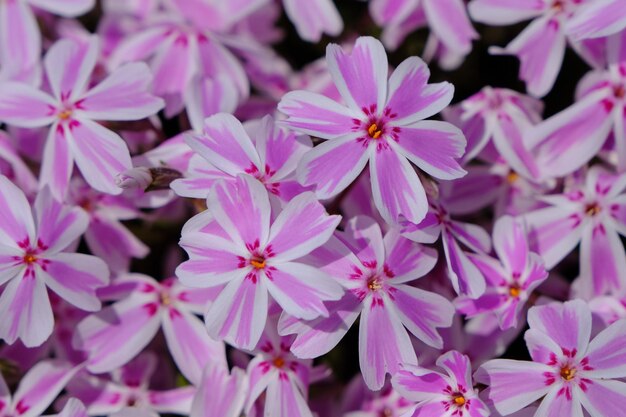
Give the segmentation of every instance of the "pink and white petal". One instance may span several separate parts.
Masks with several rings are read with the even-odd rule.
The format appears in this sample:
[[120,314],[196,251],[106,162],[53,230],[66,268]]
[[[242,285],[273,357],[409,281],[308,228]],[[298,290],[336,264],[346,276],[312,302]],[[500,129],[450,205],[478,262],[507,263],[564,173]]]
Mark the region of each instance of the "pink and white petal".
[[45,248],[46,253],[52,253],[59,252],[65,249],[69,246],[84,233],[88,226],[89,222],[89,217],[84,211],[77,208],[64,205],[53,196],[50,189],[46,186],[37,196],[34,206],[34,211],[37,228],[38,245]]
[[623,378],[626,374],[626,320],[622,319],[612,324],[597,335],[591,342],[587,351],[586,357],[588,358],[589,364],[593,369],[584,373],[593,379]]
[[300,37],[304,40],[311,42],[318,42],[325,33],[331,36],[338,36],[343,29],[343,22],[337,9],[332,0],[315,0],[304,2],[300,2],[296,0],[284,0],[283,4],[286,13],[288,17],[294,25]]
[[200,135],[186,135],[185,140],[190,147],[217,168],[233,176],[244,172],[251,173],[258,171],[261,167],[260,159],[252,141],[240,122],[232,115],[225,113],[219,113],[204,120],[204,132]]
[[151,302],[151,298],[143,296],[131,296],[81,320],[76,329],[73,341],[75,347],[88,353],[87,369],[94,373],[109,372],[127,363],[144,349],[156,334],[161,324],[161,314],[157,302]]
[[13,398],[14,403],[18,409],[18,415],[25,417],[38,417],[46,410],[80,368],[75,366],[71,363],[58,360],[44,360],[35,365],[22,379],[17,389]]
[[50,96],[26,84],[14,82],[7,82],[0,84],[3,93],[0,96],[0,120],[10,125],[29,128],[43,127],[52,124],[55,119],[55,111],[58,103]]
[[365,300],[360,322],[359,333],[359,361],[364,380],[368,387],[372,390],[380,390],[384,384],[386,373],[395,374],[400,368],[401,364],[417,365],[417,358],[408,334],[401,323],[401,319],[396,315],[395,310],[389,307],[390,299],[385,297],[376,302],[372,296]]
[[216,340],[222,340],[240,349],[251,350],[255,348],[264,329],[268,313],[268,293],[263,280],[255,280],[245,277],[232,280],[222,291],[205,314],[205,322],[210,336]]
[[459,385],[467,389],[473,386],[472,375],[472,367],[469,357],[457,351],[449,351],[437,359],[437,366],[443,368],[452,379]]
[[0,298],[0,314],[3,318],[0,322],[0,338],[11,345],[19,338],[26,347],[37,347],[46,341],[52,332],[54,324],[54,318],[44,281],[26,270],[22,274],[12,279],[5,287]]
[[466,5],[463,0],[423,0],[423,5],[426,16],[434,34],[439,38],[444,45],[455,53],[464,55],[469,53],[472,48],[472,40],[479,38],[478,33],[474,30],[467,14]]
[[163,100],[149,93],[149,88],[152,81],[152,75],[146,63],[137,62],[124,65],[117,69],[105,79],[85,94],[80,102],[81,115],[89,119],[102,120],[139,120],[155,114],[164,107]]
[[131,258],[143,258],[149,253],[150,249],[143,242],[121,223],[117,221],[104,218],[93,218],[84,236],[86,242],[91,252],[96,256],[104,260],[113,273],[118,273],[123,271],[127,271],[130,264]]
[[70,398],[61,411],[58,415],[58,417],[88,417],[87,411],[84,404],[79,400],[75,398]]
[[203,324],[197,317],[182,309],[170,306],[163,316],[163,330],[169,350],[179,370],[195,387],[201,383],[202,370],[210,363],[226,368],[226,361],[224,344],[209,337]]
[[68,393],[73,397],[77,398],[85,404],[89,415],[111,415],[121,409],[125,406],[127,393],[122,386],[98,377],[85,377],[80,374],[70,382],[67,387]]
[[474,299],[479,297],[485,292],[486,286],[485,280],[478,268],[471,262],[467,255],[460,247],[456,240],[445,231],[442,234],[442,240],[448,268],[448,275],[451,280],[454,290],[460,295],[465,295]]
[[541,123],[529,131],[528,138],[534,138],[536,157],[536,163],[541,169],[542,176],[550,178],[563,176],[576,170],[598,153],[605,142],[611,131],[613,122],[608,110],[601,102],[604,97],[605,93],[600,91],[589,95],[563,111]]
[[617,33],[626,28],[626,11],[621,0],[605,0],[585,3],[578,9],[573,17],[568,20],[566,28],[568,34],[572,39],[577,41],[582,39],[597,38],[608,36]]
[[80,119],[69,131],[69,144],[77,165],[88,184],[99,191],[111,194],[120,194],[123,190],[114,182],[117,174],[132,168],[132,164],[128,147],[122,138],[112,131],[88,119]]
[[373,0],[369,2],[369,13],[373,20],[380,26],[386,26],[386,24],[393,22],[402,22],[407,18],[418,5],[418,0]]
[[264,248],[269,238],[271,209],[267,191],[261,182],[246,174],[240,174],[235,183],[231,183],[222,181],[216,184],[211,191],[207,200],[207,205],[216,221],[223,229],[238,248],[246,248],[250,251],[259,248]]
[[39,178],[39,184],[41,188],[49,186],[54,196],[61,200],[65,198],[74,166],[74,158],[70,149],[66,132],[67,126],[54,123],[50,129],[44,150],[43,158]]
[[534,416],[537,417],[559,417],[563,416],[574,417],[583,417],[583,413],[580,400],[584,395],[575,385],[570,398],[556,387],[552,388],[541,402]]
[[47,259],[48,263],[37,272],[42,278],[50,289],[69,303],[85,311],[98,311],[102,306],[96,293],[96,289],[106,286],[109,282],[109,268],[100,258],[90,255],[75,253],[59,253]]
[[41,35],[36,18],[30,6],[24,1],[9,1],[0,3],[0,61],[5,66],[14,65],[16,72],[29,71],[38,65],[39,58],[41,53]]
[[190,412],[194,396],[196,392],[196,388],[192,386],[188,386],[184,387],[161,391],[150,391],[149,394],[150,408],[159,413],[165,414],[170,413],[184,415]]
[[306,320],[311,320],[321,316],[327,317],[329,313],[323,301],[339,300],[343,294],[343,289],[338,283],[318,269],[307,265],[298,263],[287,262],[273,267],[266,267],[264,272],[267,279],[265,282],[268,290],[274,299],[286,312],[295,317]]
[[23,250],[15,247],[0,244],[0,286],[21,273],[24,268],[23,260],[24,254]]
[[339,93],[351,109],[366,109],[370,112],[383,110],[387,96],[388,70],[388,64],[386,52],[381,42],[373,37],[359,37],[355,43],[352,51],[348,55],[338,44],[328,44],[326,51],[326,57],[328,68]]
[[523,139],[523,131],[532,127],[531,123],[516,123],[514,119],[507,114],[498,114],[498,123],[494,123],[493,132],[493,143],[500,154],[510,166],[514,172],[518,173],[527,178],[538,178],[540,174],[539,169],[535,161],[535,157],[530,151]]
[[217,181],[222,180],[235,180],[232,176],[217,168],[198,154],[194,154],[190,159],[187,173],[185,177],[175,180],[170,184],[170,188],[178,195],[184,197],[206,199],[210,190]]
[[275,417],[313,417],[313,414],[308,405],[303,395],[300,391],[292,376],[288,374],[281,375],[281,377],[275,378],[269,383],[266,394],[265,415]]
[[250,361],[247,367],[247,373],[249,380],[249,392],[246,401],[245,410],[247,414],[252,414],[250,411],[256,401],[266,390],[270,382],[278,377],[278,370],[272,366],[267,366],[268,362],[264,356],[258,355]]
[[419,168],[438,179],[449,180],[459,178],[467,173],[456,160],[461,158],[465,150],[466,140],[461,130],[449,123],[438,121],[422,121],[413,124],[408,127],[402,127],[398,137],[398,142],[394,147]]
[[386,106],[394,114],[393,123],[399,125],[407,125],[435,115],[445,108],[451,102],[454,92],[454,88],[451,84],[446,82],[433,84],[427,84],[430,74],[428,67],[419,57],[410,57],[402,62],[395,70],[389,80],[389,98]]
[[602,223],[585,227],[582,236],[580,248],[580,290],[589,296],[599,296],[614,292],[619,292],[626,284],[626,256],[622,242],[616,230]]
[[332,277],[345,287],[351,289],[361,285],[360,281],[356,281],[351,275],[357,271],[361,271],[365,269],[359,260],[352,251],[346,244],[344,240],[339,238],[339,232],[336,232],[325,244],[318,248],[305,258],[303,258],[302,262],[318,268]]
[[158,95],[164,97],[174,95],[179,99],[189,85],[194,76],[198,74],[197,51],[197,44],[195,38],[186,34],[178,32],[173,36],[165,37],[157,50],[152,62],[153,86],[153,92]]
[[394,389],[403,397],[412,401],[419,402],[427,402],[440,395],[444,394],[450,382],[440,374],[418,366],[406,365],[392,376],[392,384]]
[[185,93],[185,105],[188,117],[195,132],[202,132],[205,118],[221,112],[234,113],[239,102],[239,99],[235,85],[231,79],[225,76],[219,76],[215,79],[196,76],[191,81]]
[[328,317],[320,317],[311,321],[304,321],[282,313],[278,326],[280,335],[296,334],[296,337],[289,350],[299,358],[308,359],[317,358],[331,351],[341,340],[356,320],[361,311],[361,302],[352,293],[348,292],[339,300],[324,303],[329,312]]
[[560,207],[550,207],[530,212],[522,217],[528,226],[529,230],[529,236],[533,250],[539,253],[542,257],[545,263],[546,269],[551,269],[577,246],[581,239],[582,235],[581,219],[576,215],[572,214]]
[[2,244],[10,246],[17,249],[19,248],[23,249],[19,244],[28,245],[36,242],[35,235],[35,228],[30,205],[23,192],[5,176],[0,176],[0,214],[0,235]]
[[529,249],[527,237],[524,225],[510,216],[502,216],[497,221],[494,227],[493,234],[493,245],[499,259],[503,264],[508,272],[514,275],[521,276],[526,269],[529,255]]
[[434,243],[438,240],[442,230],[443,229],[439,214],[431,204],[429,210],[423,220],[419,224],[411,223],[407,223],[402,226],[402,235],[413,241],[420,243],[425,243],[429,244]]
[[44,65],[50,86],[57,100],[62,101],[68,100],[73,101],[81,97],[87,88],[98,59],[100,50],[100,42],[97,36],[92,36],[83,42],[76,39],[65,38],[58,41],[50,47],[44,59]]
[[530,355],[533,361],[540,363],[549,364],[553,360],[555,356],[560,357],[563,353],[561,347],[552,339],[542,331],[535,329],[529,329],[524,334],[524,338]]
[[518,0],[474,0],[467,6],[472,19],[478,22],[494,25],[508,25],[524,21],[539,16],[544,12],[546,5],[543,0],[520,1]]
[[577,397],[587,412],[593,417],[616,416],[623,412],[623,405],[626,398],[626,383],[614,380],[605,380],[600,379],[592,381],[590,384],[585,384],[585,390],[582,392],[579,391]]
[[500,414],[509,415],[527,406],[547,394],[552,387],[546,384],[544,373],[553,371],[552,367],[541,363],[503,359],[496,359],[487,362],[481,366],[474,376],[477,381],[490,386],[486,396]]
[[[359,261],[364,265],[368,265],[369,268],[374,268],[382,266],[385,261],[385,247],[381,227],[375,219],[364,215],[357,215],[349,220],[344,227],[344,232],[334,235],[354,253]],[[355,261],[355,266],[360,269],[359,263]],[[355,271],[349,269],[347,271]]]
[[371,153],[372,157],[370,168],[373,198],[377,209],[385,221],[391,224],[396,224],[403,221],[418,223],[424,219],[428,210],[428,202],[424,189],[418,176],[405,157],[393,149],[384,149],[379,151],[374,149]]
[[534,329],[542,332],[556,342],[560,348],[571,352],[574,351],[583,356],[587,350],[591,334],[591,329],[592,321],[591,312],[587,304],[581,300],[574,300],[563,303],[552,303],[545,305],[533,307],[529,310],[527,320],[531,329]]
[[361,143],[353,133],[319,145],[304,155],[297,169],[297,175],[299,182],[305,186],[316,185],[315,193],[321,199],[327,199],[337,195],[351,184],[363,170],[369,159],[368,148]]
[[[341,216],[333,215],[328,215],[324,206],[320,203],[312,192],[306,192],[292,199],[279,214],[271,225],[268,246],[273,254],[271,262],[281,262],[296,259],[306,255],[325,243],[332,235],[341,220]],[[292,232],[298,229],[298,233]]]
[[227,368],[221,365],[209,361],[202,374],[202,378],[192,405],[190,417],[204,417],[209,416],[232,417],[239,417],[242,413],[248,389],[248,383],[246,373],[242,370],[238,368],[233,369],[230,376]]
[[491,251],[491,239],[488,233],[480,226],[469,223],[465,223],[456,221],[450,221],[448,228],[449,233],[455,237],[458,241],[477,253],[487,253]]
[[450,328],[455,311],[454,306],[446,299],[438,294],[426,291],[406,285],[398,285],[389,290],[389,297],[391,300],[391,304],[388,308],[393,308],[404,325],[413,335],[423,342],[433,347],[440,349],[443,347],[443,340],[436,328]]
[[512,54],[517,55],[521,62],[520,67],[520,78],[526,82],[527,91],[533,96],[541,97],[547,94],[552,88],[562,65],[566,47],[566,37],[558,21],[549,17],[543,17],[534,20],[528,27],[503,50],[492,48],[491,52],[499,54]]
[[278,110],[288,116],[283,123],[295,131],[324,139],[333,139],[350,133],[353,126],[363,117],[360,113],[352,109],[347,108],[333,100],[320,94],[299,90],[289,92],[283,96],[278,104]]
[[55,14],[65,17],[75,17],[86,13],[92,9],[95,5],[95,0],[28,0],[28,3]]
[[108,61],[110,69],[118,67],[121,63],[128,62],[140,61],[150,56],[160,47],[164,44],[170,33],[170,27],[166,25],[162,25],[149,28],[125,38],[112,53]]
[[433,269],[437,261],[437,254],[436,250],[422,246],[400,235],[397,230],[390,230],[385,236],[384,240],[386,256],[385,262],[387,268],[392,274],[390,281],[394,285],[414,280],[425,275]]

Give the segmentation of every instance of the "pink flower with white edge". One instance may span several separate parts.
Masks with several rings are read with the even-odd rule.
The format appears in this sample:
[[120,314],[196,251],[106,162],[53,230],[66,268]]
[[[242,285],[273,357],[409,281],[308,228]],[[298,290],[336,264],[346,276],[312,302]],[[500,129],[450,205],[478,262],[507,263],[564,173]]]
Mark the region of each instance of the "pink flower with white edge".
[[548,270],[553,268],[580,243],[580,273],[579,290],[588,297],[619,291],[626,286],[626,254],[619,235],[626,235],[626,174],[618,175],[611,174],[598,166],[591,168],[587,174],[584,184],[563,194],[545,196],[540,199],[550,206],[527,213],[523,217],[529,228],[532,248],[541,255]]
[[482,273],[488,284],[485,294],[477,299],[462,298],[456,302],[456,306],[459,311],[471,317],[486,312],[492,312],[497,315],[502,331],[518,325],[518,321],[522,310],[535,288],[548,278],[548,274],[539,255],[530,251],[526,230],[522,222],[509,216],[503,216],[496,221],[493,233],[493,244],[498,260],[486,255],[469,255],[470,259]]
[[309,319],[329,315],[324,302],[340,298],[343,292],[339,284],[318,269],[296,260],[325,243],[330,237],[340,221],[340,216],[330,216],[311,192],[303,193],[291,200],[273,220],[268,192],[261,182],[246,174],[240,174],[234,182],[219,181],[212,189],[207,200],[208,210],[193,217],[183,227],[180,244],[191,257],[177,268],[176,274],[183,284],[193,287],[210,287],[225,286],[205,315],[205,322],[211,336],[216,339],[222,339],[239,348],[252,350],[256,345],[266,324],[269,299],[268,294],[286,311],[298,318]]
[[261,400],[261,396],[265,391],[264,402],[265,415],[274,417],[314,417],[307,403],[308,386],[311,382],[312,372],[312,360],[297,359],[289,350],[294,337],[280,337],[276,332],[276,321],[273,317],[268,320],[267,327],[263,334],[255,351],[256,355],[249,364],[247,371],[250,383],[249,392],[245,409],[248,415],[254,405]]
[[492,25],[509,25],[527,20],[534,19],[515,39],[504,48],[491,48],[491,53],[516,55],[521,60],[520,73],[520,78],[526,82],[528,92],[534,96],[541,97],[547,94],[552,88],[560,70],[568,41],[571,45],[574,41],[568,31],[569,22],[576,14],[583,4],[596,2],[593,0],[522,0],[518,1],[504,0],[473,0],[469,5],[470,16],[476,21]]
[[529,329],[524,336],[533,362],[504,359],[491,360],[482,365],[475,375],[477,380],[489,386],[485,396],[500,414],[507,416],[530,405],[537,400],[542,400],[534,417],[559,416],[583,417],[583,408],[593,417],[614,417],[623,414],[623,405],[626,400],[626,384],[618,379],[626,377],[626,319],[616,322],[591,339],[592,316],[588,305],[580,299],[563,303],[556,303],[530,308],[528,316]]
[[343,51],[339,45],[332,44],[327,47],[326,58],[331,75],[346,105],[340,104],[324,96],[304,91],[293,91],[284,96],[277,108],[289,117],[284,123],[294,130],[328,140],[307,153],[298,167],[298,178],[303,185],[317,185],[316,194],[323,199],[334,197],[351,184],[369,161],[373,196],[378,210],[388,223],[396,223],[404,219],[418,224],[424,217],[428,207],[425,192],[411,162],[434,177],[445,181],[461,177],[466,173],[455,160],[463,155],[466,141],[459,129],[445,122],[422,120],[441,111],[452,100],[453,88],[449,83],[426,84],[430,75],[427,65],[417,57],[407,58],[388,79],[387,55],[381,42],[371,37],[359,37],[350,55]]
[[185,139],[187,143],[196,153],[191,159],[188,172],[185,178],[173,181],[171,187],[178,195],[195,198],[206,198],[212,186],[219,180],[235,181],[238,174],[249,174],[264,184],[272,198],[276,198],[281,202],[285,202],[307,190],[296,181],[295,170],[303,155],[312,148],[310,139],[304,135],[297,135],[278,125],[270,115],[260,120],[249,121],[242,125],[233,115],[221,113],[205,119],[203,135],[187,135]]
[[190,417],[206,417],[210,416],[229,417],[240,417],[243,410],[248,390],[248,380],[246,372],[239,368],[233,368],[230,374],[226,367],[217,363],[209,362],[206,366],[203,372],[201,381],[197,389],[192,405]]
[[338,232],[324,245],[310,255],[310,262],[329,274],[348,290],[340,301],[326,303],[331,315],[311,321],[298,320],[284,314],[279,324],[280,334],[298,334],[291,348],[296,356],[304,358],[315,358],[327,353],[337,345],[360,315],[359,336],[359,361],[364,380],[370,389],[377,390],[383,386],[386,374],[397,372],[400,363],[417,364],[417,358],[409,336],[409,332],[427,344],[439,348],[444,344],[437,328],[450,326],[454,313],[453,305],[440,295],[407,285],[428,273],[434,266],[437,259],[435,251],[405,239],[395,229],[383,236],[379,225],[369,218],[357,217],[349,222],[344,233]]
[[193,384],[199,384],[201,380],[201,373],[208,362],[213,362],[226,366],[224,344],[211,339],[207,334],[202,322],[196,315],[204,312],[207,304],[215,298],[216,291],[209,289],[194,289],[185,287],[172,277],[160,283],[148,276],[137,274],[129,274],[116,279],[113,285],[107,288],[106,292],[126,296],[113,304],[79,322],[74,335],[74,345],[88,353],[87,369],[94,373],[109,372],[127,363],[144,349],[155,337],[159,329],[163,330],[167,346],[180,372]]
[[474,389],[471,375],[472,369],[470,361],[468,357],[456,351],[450,351],[438,358],[436,365],[445,371],[445,374],[416,366],[405,366],[392,377],[392,385],[402,396],[418,403],[404,416],[437,417],[445,416],[456,417],[488,417],[490,413],[488,408],[478,396],[478,392]]
[[13,396],[12,396],[2,375],[0,373],[0,417],[38,417],[48,408],[80,368],[59,360],[42,360],[23,376]]
[[283,0],[283,6],[288,17],[294,25],[300,37],[305,40],[311,42],[319,42],[323,34],[325,33],[331,36],[338,36],[343,31],[343,21],[335,5],[332,0]]
[[53,329],[54,319],[47,288],[51,290],[71,304],[83,310],[96,311],[100,309],[101,304],[96,294],[97,289],[106,285],[109,280],[109,270],[103,261],[94,256],[64,251],[83,234],[87,227],[87,218],[79,209],[64,206],[53,198],[48,188],[44,188],[37,197],[32,209],[23,192],[2,175],[0,179],[0,210],[3,214],[0,220],[0,260],[1,268],[0,285],[7,283],[0,298],[0,337],[10,344],[19,338],[28,347],[38,346],[48,339]]
[[91,375],[85,372],[77,375],[67,386],[68,394],[83,402],[89,416],[107,416],[117,412],[132,411],[128,415],[151,417],[157,417],[161,414],[168,414],[189,415],[196,388],[188,385],[183,387],[163,390],[151,389],[151,379],[157,370],[158,361],[156,356],[151,352],[145,352],[124,366],[112,372],[110,378]]
[[112,194],[120,194],[121,190],[115,183],[115,175],[132,167],[128,147],[121,137],[93,120],[138,120],[154,114],[164,106],[162,100],[150,94],[147,90],[152,78],[146,65],[142,63],[133,63],[120,68],[94,87],[88,87],[99,54],[99,40],[95,36],[85,42],[63,39],[55,43],[43,59],[52,95],[25,84],[15,82],[1,83],[0,88],[3,93],[0,97],[0,120],[10,125],[32,128],[50,126],[49,135],[46,143],[40,175],[40,186],[48,185],[55,196],[62,198],[65,194],[75,162],[87,182],[95,189]]
[[[37,78],[39,61],[42,47],[42,38],[33,7],[66,17],[74,17],[86,13],[95,6],[95,0],[10,0],[0,2],[0,63],[11,66],[16,76],[25,81],[33,81]],[[30,75],[25,77],[24,73]]]
[[547,178],[560,177],[573,172],[589,161],[610,143],[616,155],[616,166],[621,173],[626,170],[626,30],[621,33],[607,38],[604,42],[606,51],[603,56],[604,69],[597,69],[588,73],[578,84],[576,93],[577,101],[569,107],[537,125],[526,134],[531,143],[537,150],[536,164],[541,167],[540,174]]

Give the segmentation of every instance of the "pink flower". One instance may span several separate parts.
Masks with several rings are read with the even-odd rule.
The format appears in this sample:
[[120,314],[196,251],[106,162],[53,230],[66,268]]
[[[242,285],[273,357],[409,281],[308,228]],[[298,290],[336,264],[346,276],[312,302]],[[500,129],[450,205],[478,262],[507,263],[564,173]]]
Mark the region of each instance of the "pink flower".
[[536,147],[538,154],[536,162],[541,168],[541,175],[548,178],[564,176],[579,168],[596,156],[607,143],[611,143],[616,155],[618,169],[622,172],[626,170],[626,135],[624,127],[626,120],[626,31],[606,39],[605,69],[591,71],[578,83],[576,103],[534,127],[528,134],[528,138]]
[[626,29],[626,9],[620,0],[597,0],[595,1],[586,1],[577,11],[573,17],[568,23],[567,30],[571,37],[575,40],[604,37],[611,35]]
[[207,200],[208,210],[193,217],[183,228],[180,244],[190,256],[190,260],[181,264],[175,272],[183,284],[195,287],[208,287],[225,286],[204,317],[210,335],[217,339],[222,339],[239,348],[251,350],[255,347],[265,326],[268,308],[268,293],[287,312],[299,318],[308,319],[329,315],[323,301],[338,299],[342,294],[341,287],[317,268],[295,261],[327,241],[340,221],[340,216],[329,216],[311,192],[303,193],[291,200],[273,220],[267,191],[261,182],[246,174],[240,174],[234,182],[219,181],[212,189]]
[[23,376],[16,391],[12,397],[3,376],[0,373],[0,416],[5,417],[13,416],[26,417],[38,417],[46,410],[76,373],[79,369],[66,362],[55,360],[42,360]]
[[528,92],[534,96],[541,97],[547,94],[552,88],[560,70],[568,41],[573,42],[568,31],[568,25],[570,21],[584,2],[591,3],[596,0],[528,0],[522,1],[500,0],[473,0],[469,5],[469,12],[473,19],[479,22],[494,25],[509,25],[530,19],[534,19],[527,28],[520,33],[506,48],[492,48],[492,53],[517,55],[521,62],[520,71],[520,78],[526,82]]
[[89,82],[99,54],[99,42],[97,37],[91,37],[88,42],[82,43],[67,39],[60,40],[51,47],[44,60],[48,80],[52,90],[52,95],[38,90],[28,85],[14,82],[0,84],[3,93],[0,99],[0,119],[10,125],[29,127],[51,126],[45,149],[40,176],[40,186],[49,185],[54,195],[60,198],[64,196],[75,161],[88,183],[97,190],[117,195],[122,191],[115,184],[115,175],[132,167],[127,145],[117,134],[97,123],[93,120],[136,120],[152,115],[162,108],[163,102],[146,91],[151,80],[148,68],[143,63],[134,63],[120,68],[96,86],[89,88]]
[[243,125],[231,114],[221,113],[205,119],[203,135],[189,135],[185,138],[187,143],[197,154],[191,158],[188,174],[185,178],[174,181],[170,186],[178,195],[196,198],[206,198],[209,191],[216,182],[223,179],[234,183],[238,174],[249,174],[264,184],[269,193],[284,203],[306,190],[296,181],[294,172],[304,153],[312,148],[310,140],[307,136],[298,136],[276,124],[272,116],[267,116],[261,120],[250,121]]
[[509,216],[503,216],[496,221],[493,233],[494,248],[498,259],[483,255],[469,255],[471,261],[476,265],[488,282],[488,286],[484,295],[475,300],[465,298],[458,301],[456,305],[458,310],[467,315],[472,316],[485,312],[492,311],[497,315],[501,329],[505,330],[509,328],[518,326],[518,320],[522,309],[536,287],[548,278],[548,274],[543,266],[543,262],[537,254],[530,251],[525,228],[523,224]]
[[456,351],[451,351],[439,357],[436,365],[447,373],[444,374],[416,366],[406,366],[395,374],[392,380],[393,387],[404,397],[417,402],[413,409],[405,414],[406,416],[435,417],[445,416],[458,417],[488,417],[490,413],[486,405],[482,402],[473,386],[471,375],[472,370],[469,358]]
[[530,230],[530,237],[535,249],[544,258],[546,269],[552,269],[580,243],[580,291],[588,296],[601,295],[624,288],[626,284],[626,255],[619,236],[626,234],[626,192],[626,174],[613,175],[598,167],[594,167],[589,170],[584,184],[564,194],[546,196],[541,199],[550,205],[525,214],[524,218]]
[[534,417],[545,416],[583,416],[582,406],[594,417],[612,417],[622,414],[626,393],[626,384],[617,379],[626,377],[626,320],[619,321],[606,328],[590,341],[592,320],[588,305],[579,299],[562,304],[555,303],[530,309],[528,317],[530,328],[524,336],[533,362],[499,359],[489,361],[480,368],[476,375],[478,381],[488,385],[487,397],[499,413],[505,416],[513,413],[540,399],[541,403]]
[[82,373],[72,380],[67,387],[69,394],[83,402],[90,416],[103,416],[127,410],[135,410],[135,416],[158,417],[160,413],[169,414],[189,415],[196,389],[192,386],[163,390],[155,390],[150,387],[151,378],[157,369],[157,357],[149,351],[139,356],[122,368],[118,369],[111,374],[111,378],[105,378]]
[[341,300],[327,304],[332,315],[303,323],[288,316],[282,316],[280,326],[281,334],[297,333],[297,337],[291,348],[296,356],[304,358],[315,358],[329,352],[341,340],[360,314],[359,341],[359,360],[364,379],[370,389],[377,390],[384,385],[386,372],[392,374],[398,369],[400,363],[416,364],[417,359],[407,331],[430,346],[441,347],[443,342],[436,328],[451,326],[454,310],[450,302],[440,295],[412,287],[408,283],[423,276],[433,268],[436,262],[436,252],[403,238],[393,229],[383,237],[379,226],[371,218],[359,217],[350,220],[344,233],[338,232],[326,244],[311,254],[312,261],[343,285],[348,290]]
[[[32,6],[66,17],[74,17],[88,12],[95,4],[95,0],[8,0],[0,2],[0,63],[12,66],[16,76],[25,80],[34,81],[34,73],[38,73],[37,68],[41,52],[41,35]],[[31,74],[24,78],[24,73]]]
[[191,289],[184,287],[175,279],[171,278],[160,283],[148,276],[137,274],[130,274],[116,279],[113,285],[105,290],[114,294],[120,292],[126,296],[103,310],[84,319],[78,324],[74,337],[74,344],[88,353],[87,369],[92,372],[99,373],[111,371],[125,364],[142,351],[155,337],[159,329],[163,330],[168,348],[178,368],[185,377],[194,384],[200,384],[202,370],[209,361],[225,364],[224,344],[213,340],[207,335],[202,322],[195,314],[202,314],[208,302],[216,297],[215,291],[203,289]]
[[294,337],[280,337],[276,332],[276,322],[273,318],[268,321],[267,329],[263,334],[255,351],[256,355],[249,364],[247,371],[250,382],[250,391],[246,403],[245,411],[247,415],[256,403],[261,401],[261,396],[265,391],[264,406],[264,415],[274,417],[314,417],[306,401],[308,388],[312,372],[312,361],[298,359],[289,350]]
[[386,53],[380,41],[370,37],[360,37],[356,43],[351,54],[347,54],[337,45],[328,45],[326,56],[330,72],[337,87],[347,106],[339,104],[324,96],[304,91],[294,91],[286,94],[278,105],[278,109],[289,116],[285,123],[294,130],[329,140],[306,154],[298,168],[298,178],[303,185],[317,185],[316,194],[323,199],[335,196],[353,182],[369,161],[373,195],[376,205],[382,216],[388,223],[395,223],[403,219],[416,223],[423,219],[427,211],[427,202],[423,187],[409,160],[432,176],[447,180],[458,178],[466,173],[455,160],[463,155],[465,139],[459,129],[445,122],[421,120],[442,110],[452,100],[453,88],[449,83],[427,84],[429,69],[418,57],[411,57],[404,61],[388,80],[388,66]]
[[33,205],[33,211],[21,190],[4,177],[0,177],[0,210],[3,214],[0,220],[0,262],[1,266],[0,284],[7,283],[0,297],[0,337],[11,345],[19,337],[27,347],[39,346],[50,336],[55,322],[47,291],[47,287],[74,306],[87,311],[98,311],[101,305],[95,289],[107,285],[109,278],[109,271],[105,263],[95,256],[68,252],[63,252],[87,229],[87,218],[80,210],[64,206],[52,197],[49,189],[44,188]]
[[335,5],[332,0],[283,0],[285,12],[295,26],[298,33],[302,39],[312,42],[318,42],[324,33],[333,36],[337,36],[343,31],[343,21]]
[[246,374],[241,368],[233,368],[230,374],[225,366],[213,362],[209,362],[203,372],[201,382],[197,389],[196,394],[193,400],[190,417],[206,417],[210,416],[229,417],[240,417],[243,410],[246,397],[248,393],[248,379]]

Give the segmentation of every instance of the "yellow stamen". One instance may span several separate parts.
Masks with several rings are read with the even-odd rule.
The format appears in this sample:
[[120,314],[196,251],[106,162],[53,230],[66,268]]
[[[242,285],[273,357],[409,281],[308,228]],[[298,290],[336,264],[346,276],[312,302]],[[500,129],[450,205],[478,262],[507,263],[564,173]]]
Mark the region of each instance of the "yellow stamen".
[[521,291],[520,287],[515,284],[509,288],[509,292],[510,296],[516,298],[520,296],[521,292]]
[[568,381],[574,378],[576,374],[576,369],[568,368],[570,367],[566,366],[562,368],[560,373],[561,377],[567,381]]
[[281,357],[277,357],[279,358],[274,359],[273,363],[275,367],[280,368],[282,368],[285,364],[285,360]]
[[60,112],[57,114],[58,118],[62,120],[66,120],[70,118],[72,115],[72,111],[70,110],[64,110]]
[[518,174],[515,172],[511,171],[506,177],[506,181],[510,184],[512,184],[516,182],[519,178],[519,174]]
[[378,279],[374,279],[370,281],[369,281],[367,285],[370,290],[372,291],[376,291],[382,288],[382,284],[380,283]]
[[382,136],[382,131],[378,128],[377,124],[373,123],[369,126],[368,131],[368,133],[371,138],[376,139],[380,138],[381,134]]
[[160,300],[162,305],[167,306],[168,306],[171,304],[171,300],[170,296],[166,292],[162,292],[160,295]]
[[466,401],[466,400],[463,395],[455,395],[453,399],[454,403],[458,406],[462,406],[465,405]]
[[23,258],[24,262],[30,264],[34,263],[37,259],[33,254],[26,254]]
[[601,209],[597,204],[591,204],[586,207],[586,214],[589,216],[594,216],[600,213]]
[[266,263],[265,259],[252,259],[251,261],[250,259],[250,264],[257,269],[261,269],[265,268],[266,264]]

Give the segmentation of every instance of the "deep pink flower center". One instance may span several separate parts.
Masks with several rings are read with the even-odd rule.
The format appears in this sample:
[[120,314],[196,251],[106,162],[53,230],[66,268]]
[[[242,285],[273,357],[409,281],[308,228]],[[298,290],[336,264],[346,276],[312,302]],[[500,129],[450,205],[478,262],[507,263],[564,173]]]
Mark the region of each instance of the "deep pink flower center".
[[375,292],[383,288],[383,285],[381,280],[377,277],[373,277],[368,280],[367,285],[368,289],[373,292]]
[[590,217],[593,217],[597,215],[601,212],[601,208],[599,204],[594,202],[594,203],[587,204],[585,207],[585,214]]
[[29,265],[31,265],[37,261],[37,258],[35,254],[29,251],[29,252],[26,253],[23,258],[23,262]]
[[560,374],[562,378],[566,381],[570,381],[571,380],[575,377],[576,373],[576,368],[572,366],[568,365],[561,367]]
[[256,269],[264,269],[266,266],[266,261],[265,257],[261,256],[253,256],[250,260],[250,265],[251,265]]

